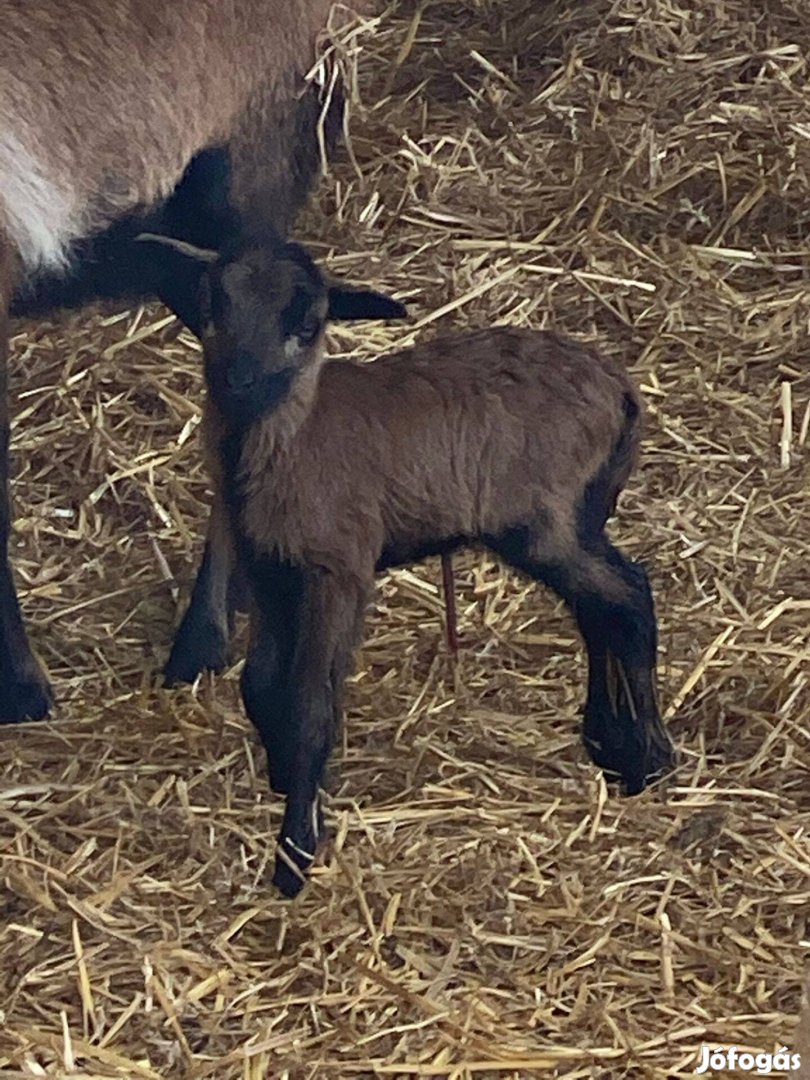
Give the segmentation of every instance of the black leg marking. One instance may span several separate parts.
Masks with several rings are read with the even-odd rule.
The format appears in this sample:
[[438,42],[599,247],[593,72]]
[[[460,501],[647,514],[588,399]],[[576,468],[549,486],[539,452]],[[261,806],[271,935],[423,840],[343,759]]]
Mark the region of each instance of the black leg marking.
[[[278,690],[281,686],[281,723],[278,716],[262,735],[268,745],[268,734],[273,738],[267,752],[283,762],[283,782],[288,797],[279,841],[273,882],[285,896],[294,897],[303,887],[323,831],[319,792],[339,720],[343,681],[351,668],[353,652],[362,626],[367,590],[353,580],[339,580],[324,571],[307,571],[299,579],[299,594],[294,647],[275,669],[282,673],[276,685],[275,704],[279,704]],[[279,656],[279,636],[275,635],[277,660]],[[259,607],[264,607],[260,592],[256,590]],[[265,628],[273,618],[272,614],[265,622]]]
[[297,742],[297,729],[293,713],[291,683],[291,667],[297,639],[302,577],[299,571],[280,563],[265,563],[252,574],[256,594],[256,613],[252,616],[250,646],[241,680],[241,693],[247,715],[259,733],[267,755],[269,777],[271,789],[281,794],[289,793],[294,766]]
[[168,689],[180,683],[192,683],[205,670],[220,672],[227,664],[230,625],[229,606],[229,585],[233,562],[225,509],[216,503],[212,509],[204,553],[189,605],[178,630],[169,659],[164,670],[164,684]]
[[5,486],[0,499],[5,504],[0,510],[0,724],[45,719],[53,703],[52,695],[48,682],[30,651],[7,556],[8,537],[3,528],[7,505],[7,496]]
[[8,324],[6,307],[11,293],[11,257],[0,234],[0,724],[44,719],[53,703],[49,686],[30,650],[19,606],[8,556],[11,521],[9,482],[9,450],[10,422],[8,396]]
[[583,728],[583,742],[592,760],[609,774],[620,776],[627,794],[638,794],[647,783],[675,767],[674,748],[660,718],[656,687],[657,631],[653,599],[645,571],[640,565],[630,562],[602,536],[587,547],[576,548],[568,561],[545,561],[535,555],[536,546],[528,530],[516,530],[506,536],[488,539],[488,546],[517,569],[552,588],[564,600],[573,613],[587,648],[589,661],[588,691]]

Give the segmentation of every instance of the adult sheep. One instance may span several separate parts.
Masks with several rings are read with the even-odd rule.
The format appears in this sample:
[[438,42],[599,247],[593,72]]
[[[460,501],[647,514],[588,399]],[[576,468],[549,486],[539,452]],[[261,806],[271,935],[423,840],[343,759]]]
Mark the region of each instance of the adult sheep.
[[[317,86],[304,80],[317,58],[320,39],[333,19],[333,0],[27,0],[0,0],[0,457],[0,723],[43,718],[52,704],[48,682],[29,649],[8,558],[11,515],[9,505],[8,320],[11,315],[28,315],[56,306],[75,306],[94,298],[143,298],[162,295],[160,272],[133,238],[145,229],[159,230],[194,243],[217,248],[234,229],[286,235],[318,169],[321,104]],[[204,558],[192,605],[170,660],[169,681],[191,677],[199,668],[221,664],[224,642],[196,635],[197,625],[211,627],[211,609],[224,619],[224,598],[213,594],[219,577]],[[335,137],[342,109],[337,94],[327,119],[327,134]],[[353,0],[354,11],[365,12],[373,0]]]

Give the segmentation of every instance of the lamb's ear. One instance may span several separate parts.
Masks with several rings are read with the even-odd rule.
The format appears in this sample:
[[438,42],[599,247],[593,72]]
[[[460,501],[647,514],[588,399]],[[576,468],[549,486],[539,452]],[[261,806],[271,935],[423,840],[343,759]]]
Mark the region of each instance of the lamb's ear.
[[155,292],[159,299],[200,339],[209,317],[205,272],[218,258],[218,252],[197,247],[184,241],[171,237],[157,234],[141,233],[136,238],[137,242],[147,245],[152,249],[156,268],[155,279]]
[[404,318],[408,315],[407,308],[400,302],[381,293],[361,287],[343,284],[331,283],[329,289],[329,297],[328,318],[336,320],[380,320]]

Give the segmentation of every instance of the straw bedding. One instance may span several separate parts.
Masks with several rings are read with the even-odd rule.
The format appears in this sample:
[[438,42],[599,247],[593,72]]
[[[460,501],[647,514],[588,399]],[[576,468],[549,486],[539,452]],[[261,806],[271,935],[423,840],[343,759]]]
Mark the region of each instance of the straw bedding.
[[598,343],[632,367],[650,404],[643,464],[622,500],[613,537],[650,567],[661,619],[662,695],[683,762],[668,788],[623,801],[586,762],[578,742],[585,662],[570,619],[555,601],[477,554],[457,560],[463,655],[454,669],[444,649],[437,563],[384,578],[349,696],[347,733],[336,755],[329,816],[335,836],[304,895],[289,905],[268,884],[281,803],[266,792],[265,762],[237,701],[238,668],[179,693],[162,692],[156,681],[192,576],[208,496],[196,432],[202,395],[199,351],[158,306],[122,313],[90,311],[15,329],[17,570],[32,637],[55,682],[60,704],[52,723],[0,730],[0,1074],[10,1077],[342,1078],[393,1075],[456,1077],[672,1077],[690,1075],[702,1043],[773,1051],[793,1044],[810,933],[810,801],[808,373],[810,164],[809,22],[803,0],[676,2],[672,1],[402,0],[363,41],[351,146],[324,181],[300,232],[334,273],[372,282],[410,300],[411,324],[334,328],[332,349],[362,358],[456,325],[548,325]]

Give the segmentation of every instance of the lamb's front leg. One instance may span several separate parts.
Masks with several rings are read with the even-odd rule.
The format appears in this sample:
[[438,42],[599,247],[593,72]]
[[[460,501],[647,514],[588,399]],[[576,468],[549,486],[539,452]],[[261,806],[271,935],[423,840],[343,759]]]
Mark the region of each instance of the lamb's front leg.
[[193,589],[189,605],[178,629],[170,656],[164,670],[164,686],[172,687],[179,683],[193,683],[199,674],[207,670],[218,672],[226,667],[233,606],[230,602],[234,564],[225,508],[216,497],[210,515],[203,558]]
[[327,761],[335,740],[343,676],[351,668],[352,656],[360,633],[367,589],[355,579],[340,577],[325,571],[308,571],[305,576],[295,649],[291,665],[289,735],[292,741],[286,809],[278,842],[274,883],[285,895],[293,898],[303,887],[323,831],[320,790]]
[[291,669],[297,641],[299,617],[303,602],[304,577],[299,569],[272,558],[266,557],[253,560],[249,575],[255,600],[251,619],[249,648],[241,679],[241,694],[246,713],[259,733],[267,755],[270,786],[273,791],[285,795],[289,792],[297,743],[295,721],[291,708]]

